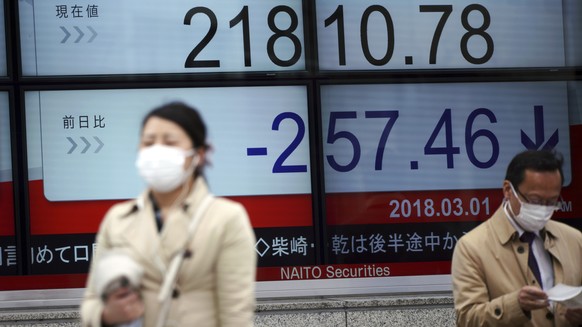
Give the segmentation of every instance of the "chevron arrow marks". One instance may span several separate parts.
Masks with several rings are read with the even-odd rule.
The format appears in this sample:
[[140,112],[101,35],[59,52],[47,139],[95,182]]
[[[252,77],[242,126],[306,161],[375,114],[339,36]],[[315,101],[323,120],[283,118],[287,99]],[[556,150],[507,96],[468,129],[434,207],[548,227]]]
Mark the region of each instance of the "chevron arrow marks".
[[[81,27],[77,26],[72,26],[74,31],[70,31],[72,28],[67,29],[67,27],[63,26],[59,26],[63,33],[64,33],[64,37],[61,39],[60,43],[64,44],[68,41],[72,34],[76,34],[77,36],[73,42],[78,43],[82,41],[86,34]],[[87,29],[90,36],[86,42],[91,44],[98,35],[96,30],[90,26],[86,26],[86,30]]]
[[[94,150],[88,153],[94,153],[96,154],[100,152],[104,145],[104,143],[96,136],[92,137],[95,141],[92,143],[89,138],[83,137],[79,137],[80,140],[85,145],[81,147],[83,148],[79,148],[81,154],[86,154],[93,145]],[[67,150],[67,154],[73,154],[79,145],[80,141],[75,141],[72,137],[66,137],[66,138],[72,146]]]

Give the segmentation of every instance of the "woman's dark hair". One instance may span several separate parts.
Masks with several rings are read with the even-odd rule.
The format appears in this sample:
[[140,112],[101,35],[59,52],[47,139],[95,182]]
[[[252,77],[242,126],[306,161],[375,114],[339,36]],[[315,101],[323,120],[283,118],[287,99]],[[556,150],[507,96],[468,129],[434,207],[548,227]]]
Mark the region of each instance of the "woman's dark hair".
[[[151,117],[157,117],[174,122],[183,129],[192,141],[194,148],[207,150],[209,147],[206,141],[207,131],[206,126],[200,114],[196,109],[181,102],[170,102],[172,103],[165,104],[150,111],[144,118],[142,122],[142,129]],[[193,173],[195,177],[199,176],[203,176],[203,166],[209,163],[206,161],[197,166]]]
[[165,104],[150,111],[144,118],[142,122],[142,129],[151,117],[157,117],[174,122],[182,128],[190,138],[195,148],[203,147],[204,149],[208,148],[206,141],[207,130],[204,122],[200,114],[196,109],[181,102],[170,102],[172,103]]
[[551,150],[527,150],[516,155],[511,161],[508,166],[505,179],[517,188],[523,181],[525,177],[525,170],[531,170],[537,172],[553,172],[559,170],[562,185],[564,179],[562,170],[563,160],[562,155],[555,151]]

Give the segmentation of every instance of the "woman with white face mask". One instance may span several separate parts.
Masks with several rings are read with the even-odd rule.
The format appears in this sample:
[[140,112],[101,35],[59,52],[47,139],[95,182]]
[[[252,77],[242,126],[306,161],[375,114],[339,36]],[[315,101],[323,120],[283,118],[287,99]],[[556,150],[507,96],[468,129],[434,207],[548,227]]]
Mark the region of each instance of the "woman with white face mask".
[[128,254],[144,268],[139,288],[120,287],[104,296],[95,292],[92,281],[96,278],[92,263],[86,292],[81,309],[83,326],[107,326],[139,321],[145,326],[252,326],[255,302],[254,287],[256,269],[255,236],[244,208],[238,203],[211,195],[202,173],[206,158],[206,127],[197,111],[182,103],[171,103],[153,110],[144,118],[136,167],[148,187],[137,199],[118,204],[111,208],[101,224],[97,237],[97,254],[93,260],[98,261],[101,253],[116,249]]

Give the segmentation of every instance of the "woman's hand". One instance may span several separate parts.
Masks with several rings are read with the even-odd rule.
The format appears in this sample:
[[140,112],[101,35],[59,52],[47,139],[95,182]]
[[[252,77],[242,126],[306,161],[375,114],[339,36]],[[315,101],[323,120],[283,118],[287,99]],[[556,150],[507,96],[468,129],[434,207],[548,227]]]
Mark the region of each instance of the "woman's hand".
[[102,323],[106,325],[113,325],[132,321],[142,316],[145,310],[143,302],[138,292],[127,287],[120,287],[109,294],[106,299],[102,315]]

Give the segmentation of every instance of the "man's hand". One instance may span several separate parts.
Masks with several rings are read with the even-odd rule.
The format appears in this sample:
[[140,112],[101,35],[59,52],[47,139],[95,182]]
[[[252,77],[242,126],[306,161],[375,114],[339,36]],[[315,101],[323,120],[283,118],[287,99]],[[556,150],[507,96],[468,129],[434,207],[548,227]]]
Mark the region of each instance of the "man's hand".
[[143,302],[138,293],[127,287],[121,287],[111,292],[107,297],[102,315],[102,322],[106,325],[113,325],[132,321],[142,316],[145,310]]
[[518,295],[518,301],[521,307],[524,312],[528,312],[533,310],[545,308],[549,305],[548,297],[544,291],[537,287],[529,286],[524,286],[520,291]]

